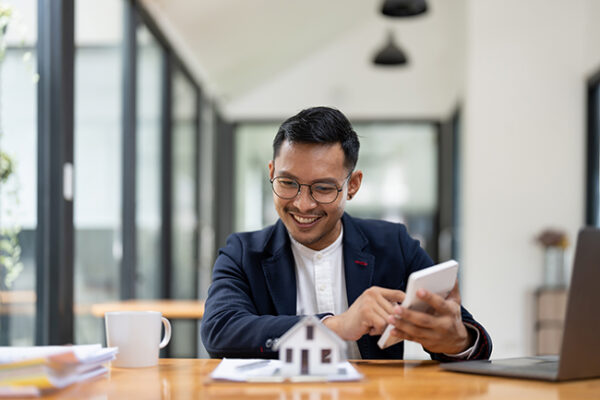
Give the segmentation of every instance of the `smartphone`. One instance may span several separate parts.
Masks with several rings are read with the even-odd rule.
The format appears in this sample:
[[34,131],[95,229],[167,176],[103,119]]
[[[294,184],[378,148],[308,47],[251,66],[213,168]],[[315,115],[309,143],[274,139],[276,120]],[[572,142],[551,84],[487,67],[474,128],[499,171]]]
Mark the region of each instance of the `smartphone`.
[[[458,269],[458,263],[454,260],[450,260],[445,262],[411,273],[407,282],[406,293],[402,306],[413,310],[423,312],[427,312],[430,306],[418,298],[416,294],[419,288],[423,288],[444,298],[446,298],[454,286],[456,281]],[[378,341],[378,346],[382,349],[386,348],[403,340],[402,339],[389,335],[394,328],[393,324],[389,324]]]

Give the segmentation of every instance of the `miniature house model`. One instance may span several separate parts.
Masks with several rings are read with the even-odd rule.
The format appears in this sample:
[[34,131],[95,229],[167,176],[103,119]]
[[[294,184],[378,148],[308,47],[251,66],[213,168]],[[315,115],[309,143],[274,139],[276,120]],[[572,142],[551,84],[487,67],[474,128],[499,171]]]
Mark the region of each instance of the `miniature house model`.
[[281,369],[281,375],[287,377],[305,375],[328,375],[337,373],[337,364],[345,359],[346,343],[333,332],[326,327],[315,316],[306,316],[281,336],[274,349],[279,350],[279,358],[282,364]]

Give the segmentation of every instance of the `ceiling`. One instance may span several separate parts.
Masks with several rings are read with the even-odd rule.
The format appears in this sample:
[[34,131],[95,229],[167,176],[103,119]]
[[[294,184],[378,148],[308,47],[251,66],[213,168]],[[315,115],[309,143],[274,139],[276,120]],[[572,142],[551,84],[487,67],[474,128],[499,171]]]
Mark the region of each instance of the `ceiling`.
[[[381,0],[313,0],[293,1],[271,0],[142,0],[143,4],[168,36],[179,53],[206,90],[229,119],[269,119],[287,116],[306,106],[321,104],[337,106],[356,118],[437,118],[447,115],[456,104],[462,88],[464,64],[464,0],[429,0],[429,13],[419,17],[394,19],[380,15]],[[397,42],[408,54],[411,63],[405,67],[376,67],[371,62],[374,53],[383,46],[389,31],[394,33]]]

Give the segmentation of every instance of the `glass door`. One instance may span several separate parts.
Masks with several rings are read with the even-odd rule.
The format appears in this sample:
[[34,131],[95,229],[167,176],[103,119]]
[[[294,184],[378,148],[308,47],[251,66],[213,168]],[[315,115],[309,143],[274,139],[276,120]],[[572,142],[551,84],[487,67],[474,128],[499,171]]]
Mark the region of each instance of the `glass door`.
[[[174,68],[172,76],[172,161],[171,178],[172,186],[171,235],[172,239],[171,264],[171,293],[175,299],[197,299],[198,275],[198,198],[197,191],[198,147],[197,92],[194,85],[180,69]],[[174,321],[173,338],[171,345],[171,357],[190,357],[190,349],[195,349],[197,337],[196,321],[185,321],[180,320]]]
[[136,254],[137,262],[135,292],[137,298],[151,299],[160,297],[161,238],[161,141],[162,123],[161,102],[163,94],[162,85],[163,57],[164,51],[154,36],[145,26],[140,24],[137,29],[137,83],[136,96],[137,100],[136,165]]
[[75,118],[74,133],[74,177],[75,181],[74,222],[75,235],[74,242],[74,314],[76,343],[104,343],[104,321],[90,314],[91,307],[94,303],[118,300],[119,296],[119,270],[121,258],[121,205],[122,137],[121,133],[122,103],[122,27],[118,22],[106,25],[105,21],[122,21],[122,3],[118,0],[107,0],[102,3],[106,6],[98,8],[91,2],[78,0],[76,6],[75,92],[74,113]]
[[36,294],[36,258],[37,198],[37,88],[36,84],[37,0],[21,0],[3,5],[0,21],[0,43],[5,47],[0,55],[0,345],[33,345],[35,340]]

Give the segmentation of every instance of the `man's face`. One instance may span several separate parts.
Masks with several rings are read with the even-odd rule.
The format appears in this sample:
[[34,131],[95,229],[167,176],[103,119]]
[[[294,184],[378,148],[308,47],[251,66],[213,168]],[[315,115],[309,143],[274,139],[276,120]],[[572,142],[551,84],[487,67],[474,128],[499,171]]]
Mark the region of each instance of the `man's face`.
[[320,250],[325,248],[336,240],[341,230],[341,219],[347,199],[353,197],[359,189],[362,178],[362,171],[355,171],[346,184],[349,172],[344,165],[345,156],[340,143],[324,144],[292,143],[284,141],[275,160],[269,163],[270,178],[279,177],[292,178],[300,184],[312,184],[318,182],[334,183],[339,188],[343,189],[332,203],[326,204],[318,203],[311,197],[309,188],[301,185],[301,192],[293,199],[283,199],[273,193],[274,205],[282,221],[293,238],[300,243],[314,250]]

